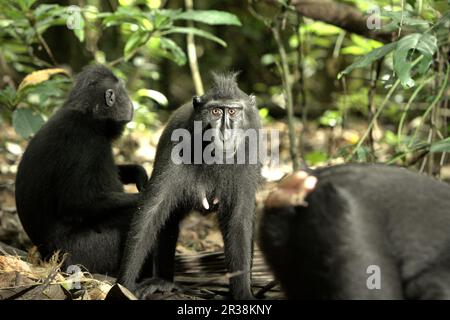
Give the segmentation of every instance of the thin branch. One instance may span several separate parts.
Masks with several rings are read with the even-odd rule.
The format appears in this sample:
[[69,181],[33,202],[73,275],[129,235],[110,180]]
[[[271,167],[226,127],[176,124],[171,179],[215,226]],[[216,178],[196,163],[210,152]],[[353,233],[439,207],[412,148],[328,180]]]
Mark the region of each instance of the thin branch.
[[[375,63],[377,64],[372,64],[372,68],[371,72],[372,80],[370,84],[370,88],[368,94],[368,108],[369,118],[372,118],[376,112],[375,97],[376,95],[377,81],[380,75],[382,64],[384,59],[382,58]],[[375,153],[374,147],[375,139],[373,131],[373,127],[369,133],[369,144],[374,158],[376,158]],[[379,125],[375,119],[374,126],[376,129]]]
[[368,127],[367,129],[352,152],[346,160],[348,161],[351,160],[356,153],[357,151],[362,145],[367,138],[373,127],[375,122],[376,121],[383,110],[388,101],[400,83],[400,81],[398,78],[385,97],[384,101],[382,103],[370,122]]
[[297,64],[299,76],[300,96],[300,108],[302,116],[301,123],[302,121],[302,130],[300,134],[300,157],[303,163],[305,162],[304,157],[304,132],[306,128],[307,118],[307,111],[306,91],[305,84],[304,61],[305,61],[304,44],[303,38],[301,33],[301,29],[302,19],[298,13],[296,16],[297,20],[296,27],[296,33],[298,43],[297,60],[298,60]]
[[[353,150],[351,154],[347,157],[347,161],[351,160],[357,151],[362,145],[367,138],[374,125],[375,121],[377,120],[387,103],[394,92],[401,82],[399,78],[396,81],[390,89],[385,97],[385,98],[369,124],[368,128],[361,138],[356,146]],[[418,64],[423,58],[423,56],[420,56],[412,62],[412,68]]]
[[412,104],[412,103],[418,94],[423,88],[426,84],[434,78],[434,76],[432,76],[422,82],[415,90],[408,101],[406,106],[403,112],[398,126],[397,135],[397,146],[401,145],[400,144],[402,132],[405,120],[406,120],[406,116]]
[[277,44],[281,62],[283,83],[285,94],[286,106],[288,125],[290,145],[290,152],[291,158],[293,162],[293,169],[294,171],[298,170],[299,166],[297,152],[296,138],[295,134],[294,121],[293,102],[292,93],[292,86],[289,78],[290,76],[290,71],[288,63],[288,58],[280,35],[279,30],[279,26],[280,25],[276,24],[270,28],[274,38]]
[[[353,6],[335,1],[329,0],[291,0],[289,9],[291,8],[303,16],[309,18],[331,24],[350,32],[358,34],[368,38],[375,39],[384,43],[391,42],[392,34],[381,30],[372,30],[367,27],[367,20],[368,16],[357,8]],[[280,0],[265,0],[265,2],[278,6],[279,6]]]
[[31,18],[31,17],[27,15],[29,24],[31,25],[36,35],[39,42],[42,46],[51,60],[53,64],[54,65],[58,65],[58,63],[53,54],[50,48],[45,40],[42,36],[38,31],[36,26],[34,22]]
[[444,93],[447,86],[447,82],[448,82],[450,68],[448,64],[447,63],[447,68],[444,80],[442,85],[437,95],[432,102],[423,115],[421,119],[420,125],[417,127],[415,131],[412,139],[409,145],[410,147],[415,140],[419,130],[423,125],[425,120],[429,114],[434,108],[435,107],[442,97]]
[[[192,77],[197,95],[204,95],[204,89],[201,76],[200,74],[199,67],[196,50],[195,42],[193,34],[187,34],[187,46],[188,58],[191,71]],[[186,10],[193,10],[194,7],[193,0],[185,0]],[[187,21],[189,27],[194,27],[193,21]]]
[[[293,170],[295,171],[299,169],[299,165],[297,153],[297,148],[294,124],[293,99],[292,94],[292,87],[290,79],[291,75],[288,62],[288,58],[279,32],[280,24],[283,23],[283,20],[272,21],[259,14],[252,6],[253,0],[248,0],[248,11],[258,20],[265,24],[264,25],[270,29],[276,42],[280,56],[282,81],[286,105],[290,146],[290,154],[293,164]],[[275,16],[279,18],[278,12]]]
[[130,52],[126,57],[124,56],[122,56],[118,58],[107,63],[108,67],[112,67],[119,63],[123,61],[125,61],[126,58],[129,59],[135,55],[144,44],[148,42],[153,34],[152,32],[148,32],[146,38],[142,43],[143,43],[141,46],[137,47]]

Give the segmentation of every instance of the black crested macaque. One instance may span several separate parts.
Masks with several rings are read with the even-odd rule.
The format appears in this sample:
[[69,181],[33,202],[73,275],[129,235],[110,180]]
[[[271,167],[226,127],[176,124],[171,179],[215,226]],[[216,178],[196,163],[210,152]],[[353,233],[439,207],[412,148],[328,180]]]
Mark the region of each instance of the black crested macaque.
[[260,226],[260,244],[266,259],[290,299],[450,299],[450,186],[426,176],[420,175],[402,168],[383,165],[362,165],[352,164],[319,169],[308,173],[300,172],[285,178],[266,201],[264,214]]
[[[180,220],[193,209],[201,211],[217,211],[223,237],[227,269],[236,275],[230,279],[230,291],[234,299],[252,299],[250,268],[252,259],[252,247],[256,189],[261,181],[259,161],[254,164],[247,160],[241,164],[225,164],[225,160],[234,160],[244,153],[248,159],[254,146],[239,130],[260,129],[260,120],[254,96],[245,94],[238,87],[235,74],[215,75],[215,85],[202,97],[194,97],[192,102],[184,105],[174,112],[161,137],[157,147],[154,169],[143,195],[143,203],[133,221],[122,264],[119,282],[135,292],[141,299],[156,291],[170,290],[174,288],[174,258]],[[153,277],[138,284],[137,279],[149,254],[154,259]],[[177,145],[183,132],[187,133],[188,149],[178,150]],[[203,152],[223,158],[223,164],[219,161],[208,164]],[[172,153],[177,153],[184,161],[174,157]],[[200,132],[196,132],[196,127],[200,126]],[[204,140],[213,141],[213,145]],[[216,149],[211,151],[211,144]]]
[[74,264],[81,264],[91,272],[117,274],[124,245],[132,214],[137,208],[139,194],[124,193],[123,183],[135,183],[138,189],[142,190],[148,179],[145,169],[138,165],[115,165],[111,142],[120,136],[126,123],[132,119],[133,106],[122,83],[106,67],[98,65],[87,68],[78,75],[66,102],[31,139],[20,163],[16,181],[16,199],[18,214],[25,230],[42,255],[47,258],[57,250],[70,254],[65,262],[66,266]]

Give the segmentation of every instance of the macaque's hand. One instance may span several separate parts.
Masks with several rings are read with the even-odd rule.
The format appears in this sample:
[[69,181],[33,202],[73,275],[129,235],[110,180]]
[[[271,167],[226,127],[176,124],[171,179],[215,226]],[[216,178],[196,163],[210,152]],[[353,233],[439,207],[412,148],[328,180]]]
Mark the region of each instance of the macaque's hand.
[[318,181],[316,177],[309,175],[304,171],[297,171],[297,172],[290,174],[282,179],[275,190],[270,193],[265,202],[265,206],[270,208],[293,206],[307,206],[308,204],[304,200],[307,195],[312,191],[313,191]]

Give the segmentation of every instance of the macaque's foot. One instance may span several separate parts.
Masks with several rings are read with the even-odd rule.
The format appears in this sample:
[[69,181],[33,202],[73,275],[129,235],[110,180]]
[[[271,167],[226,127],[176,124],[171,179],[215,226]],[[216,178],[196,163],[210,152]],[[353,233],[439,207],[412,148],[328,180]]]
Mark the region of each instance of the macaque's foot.
[[292,206],[305,206],[309,205],[304,200],[307,195],[314,190],[318,181],[316,177],[309,175],[304,171],[298,171],[285,177],[280,181],[276,189],[270,193],[265,203],[266,207],[274,208]]
[[159,278],[151,278],[147,279],[140,283],[135,291],[135,295],[140,299],[147,299],[151,295],[158,293],[165,293],[174,291],[182,289],[178,285],[171,281],[166,280]]

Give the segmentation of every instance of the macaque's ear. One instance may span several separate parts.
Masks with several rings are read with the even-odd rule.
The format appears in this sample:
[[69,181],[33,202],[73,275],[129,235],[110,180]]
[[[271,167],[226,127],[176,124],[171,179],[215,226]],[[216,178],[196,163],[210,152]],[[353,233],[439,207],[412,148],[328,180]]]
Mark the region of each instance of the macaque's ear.
[[203,103],[203,101],[201,97],[199,96],[194,96],[193,99],[193,105],[194,109],[200,108]]

